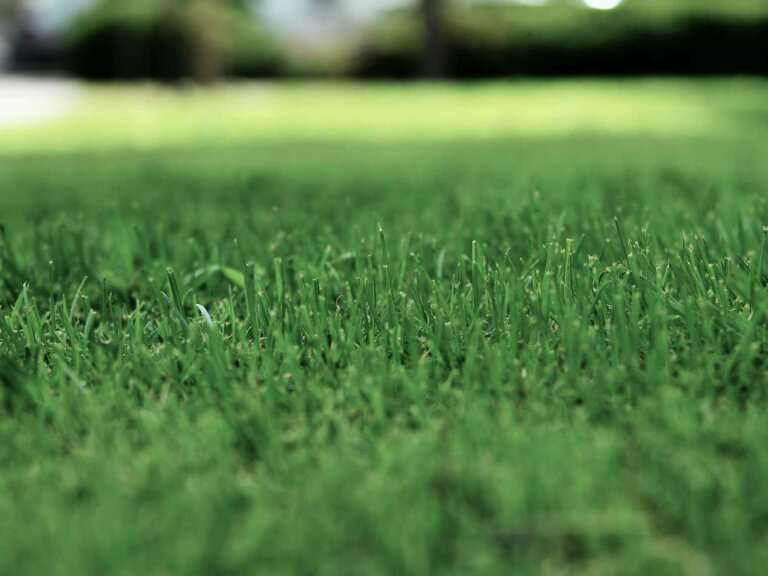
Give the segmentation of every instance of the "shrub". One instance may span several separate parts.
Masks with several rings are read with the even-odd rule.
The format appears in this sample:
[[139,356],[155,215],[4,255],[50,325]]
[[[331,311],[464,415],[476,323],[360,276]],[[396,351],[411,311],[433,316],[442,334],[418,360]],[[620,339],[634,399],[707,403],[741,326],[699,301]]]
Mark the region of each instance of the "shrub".
[[196,48],[202,30],[211,49],[214,60],[209,63],[210,72],[237,75],[267,76],[279,73],[281,66],[280,50],[276,42],[256,25],[250,16],[234,5],[222,5],[215,7],[216,22],[203,21],[207,14],[195,13],[190,2],[139,0],[124,2],[105,0],[82,12],[72,23],[65,40],[65,49],[69,70],[79,76],[92,79],[149,79],[172,80],[199,75]]
[[[647,2],[609,11],[595,11],[573,4],[556,4],[545,7],[515,6],[454,6],[446,11],[445,30],[449,64],[448,75],[462,78],[512,76],[656,74],[768,74],[768,10],[753,8],[752,4],[742,3],[742,9],[719,9],[717,3],[703,4],[697,8],[684,2],[673,9]],[[371,30],[359,51],[352,73],[362,77],[415,77],[420,71],[420,27],[417,15],[413,10],[400,10],[391,14]]]

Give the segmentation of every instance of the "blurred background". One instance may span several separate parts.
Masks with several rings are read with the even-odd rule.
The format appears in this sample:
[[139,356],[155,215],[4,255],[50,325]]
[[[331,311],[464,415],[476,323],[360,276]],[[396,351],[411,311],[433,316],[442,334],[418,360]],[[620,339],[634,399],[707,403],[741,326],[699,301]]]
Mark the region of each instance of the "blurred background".
[[483,78],[525,76],[730,75],[735,74],[765,75],[768,71],[768,1],[759,0],[130,0],[0,0],[0,69],[3,73],[61,75],[104,81],[144,79],[167,81],[192,80],[206,84],[224,78],[318,77],[349,78]]
[[[767,114],[763,87],[768,68],[768,0],[0,0],[0,150],[70,149],[105,145],[164,146],[174,142],[250,141],[256,138],[449,138],[534,135],[585,132],[689,134],[717,126],[738,133],[764,125]],[[474,80],[527,78],[526,82],[472,84]],[[434,85],[410,80],[447,80]],[[324,82],[282,82],[304,79],[332,81]],[[637,77],[633,85],[623,79]]]

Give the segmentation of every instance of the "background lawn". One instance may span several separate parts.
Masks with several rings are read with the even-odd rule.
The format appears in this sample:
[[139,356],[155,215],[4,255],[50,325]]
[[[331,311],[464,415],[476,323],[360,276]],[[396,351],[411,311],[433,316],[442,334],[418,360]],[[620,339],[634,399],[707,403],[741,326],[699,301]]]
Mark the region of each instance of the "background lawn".
[[768,558],[768,256],[764,257],[768,219],[768,83],[747,81],[668,81],[520,83],[460,86],[243,85],[202,92],[139,87],[91,88],[70,116],[49,124],[0,132],[0,572],[11,574],[149,573],[386,574],[556,572],[708,574],[761,572]]

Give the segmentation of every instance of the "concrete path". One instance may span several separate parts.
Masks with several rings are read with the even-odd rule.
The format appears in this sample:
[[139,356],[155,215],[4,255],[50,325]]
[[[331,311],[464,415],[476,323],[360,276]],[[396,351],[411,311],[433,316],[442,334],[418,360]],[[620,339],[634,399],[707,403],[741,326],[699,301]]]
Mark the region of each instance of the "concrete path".
[[12,76],[0,76],[0,129],[45,123],[70,113],[81,95],[81,89],[76,82],[59,79]]

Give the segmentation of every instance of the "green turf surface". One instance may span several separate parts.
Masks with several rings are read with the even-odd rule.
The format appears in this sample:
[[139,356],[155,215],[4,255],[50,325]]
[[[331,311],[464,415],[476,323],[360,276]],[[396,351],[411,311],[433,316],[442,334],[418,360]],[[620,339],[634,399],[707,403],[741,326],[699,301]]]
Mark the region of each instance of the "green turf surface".
[[194,148],[262,142],[294,143],[300,141],[391,143],[437,141],[462,141],[495,138],[549,138],[583,134],[626,136],[711,136],[739,138],[755,133],[754,119],[768,119],[768,86],[759,80],[716,80],[682,81],[649,79],[640,81],[603,81],[535,82],[517,83],[513,89],[503,83],[428,86],[385,84],[314,84],[310,83],[222,85],[212,90],[164,90],[151,85],[92,88],[86,92],[70,115],[50,125],[7,130],[0,141],[0,155],[78,150],[151,149],[174,147]]
[[[52,126],[13,131],[0,141],[0,574],[237,574],[494,574],[552,572],[708,574],[759,573],[768,561],[768,258],[764,257],[768,219],[768,86],[748,81],[728,83],[535,84],[429,88],[276,87],[285,120],[260,111],[248,91],[198,96],[203,107],[187,107],[191,95],[129,89],[93,94],[92,109]],[[571,101],[572,120],[546,122],[548,106]],[[494,123],[501,105],[528,124]],[[143,132],[132,123],[143,111],[153,116]],[[565,94],[590,94],[579,107]],[[243,102],[258,108],[243,117]]]

